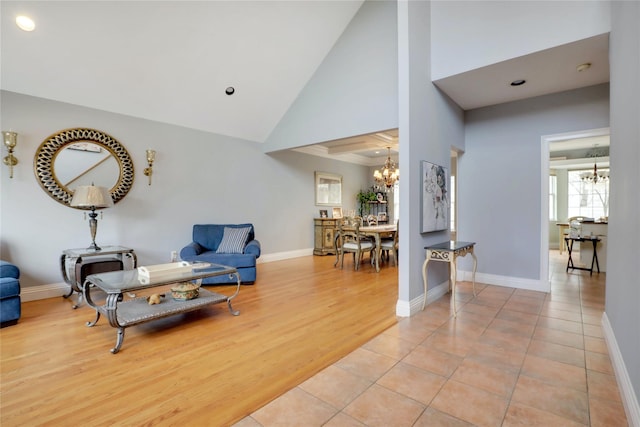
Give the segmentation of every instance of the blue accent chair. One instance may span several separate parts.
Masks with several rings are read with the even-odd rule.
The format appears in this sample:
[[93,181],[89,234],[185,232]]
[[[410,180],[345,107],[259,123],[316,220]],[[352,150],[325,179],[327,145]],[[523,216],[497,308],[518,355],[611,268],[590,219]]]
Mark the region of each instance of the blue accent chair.
[[[193,262],[209,262],[233,267],[237,269],[241,279],[242,284],[253,284],[256,279],[256,261],[261,252],[261,246],[259,241],[255,239],[254,226],[249,223],[244,224],[197,224],[193,226],[192,242],[180,251],[181,260]],[[217,253],[223,239],[225,227],[235,229],[250,228],[245,242],[241,242],[239,253]],[[224,275],[203,279],[202,284],[207,285],[237,283],[234,277]]]
[[19,284],[20,271],[18,267],[6,261],[0,260],[0,327],[8,326],[16,324],[21,315],[20,282]]

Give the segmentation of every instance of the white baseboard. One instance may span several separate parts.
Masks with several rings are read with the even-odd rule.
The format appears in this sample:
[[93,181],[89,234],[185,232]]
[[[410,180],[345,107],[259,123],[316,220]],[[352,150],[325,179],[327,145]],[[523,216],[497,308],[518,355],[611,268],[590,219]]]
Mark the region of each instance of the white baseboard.
[[[424,293],[409,301],[398,300],[396,306],[396,315],[400,317],[409,317],[420,312],[422,309],[422,305],[424,297]],[[447,293],[449,289],[449,284],[447,280],[437,286],[433,287],[427,291],[427,305],[435,301]]]
[[265,263],[295,258],[313,255],[313,248],[306,248],[308,249],[303,249],[291,251],[275,253],[261,255],[257,260],[257,263]]
[[[550,285],[548,279],[547,281],[534,279],[529,279],[480,273],[476,273],[475,279],[476,283],[480,283],[506,287],[544,292],[550,292]],[[457,276],[458,280],[468,281],[472,280],[472,271],[457,270]]]
[[[36,286],[22,287],[21,292],[21,300],[25,302],[50,298],[59,297],[68,293],[70,289],[69,285],[63,282],[50,284],[40,285]],[[312,255],[313,253],[313,248],[299,250],[261,255],[261,257],[257,259],[257,263],[264,263]]]
[[[544,292],[549,292],[549,284],[544,281],[477,273],[475,282]],[[21,295],[23,301],[30,301],[44,299],[63,295],[69,291],[69,286],[64,283],[54,283],[45,285],[22,288]],[[258,258],[257,263],[265,263],[300,257],[309,256],[313,255],[313,248],[307,248],[293,251],[265,254]],[[422,306],[423,295],[421,295],[410,301],[402,301],[398,300],[396,307],[396,315],[403,317],[408,317],[420,311]],[[443,295],[448,291],[448,281],[428,290],[427,301],[428,303],[437,299]],[[458,280],[471,281],[472,277],[472,272],[462,270],[458,270],[457,274]]]
[[623,359],[610,323],[606,314],[607,313],[603,313],[602,322],[603,333],[607,346],[620,392],[628,423],[632,427],[640,427],[640,404],[633,388],[625,363]]
[[[506,287],[544,292],[550,292],[550,283],[548,282],[537,280],[486,274],[480,273],[476,273],[476,283],[480,283]],[[424,296],[421,295],[410,301],[404,301],[398,300],[396,306],[396,315],[402,317],[409,317],[421,311]],[[447,280],[439,285],[428,290],[427,295],[427,304],[436,300],[448,292],[449,288]],[[471,271],[457,270],[457,281],[472,281],[472,275]]]
[[59,297],[66,294],[70,291],[70,286],[63,282],[59,283],[49,284],[22,288],[20,293],[21,301],[25,302],[44,299],[56,297]]

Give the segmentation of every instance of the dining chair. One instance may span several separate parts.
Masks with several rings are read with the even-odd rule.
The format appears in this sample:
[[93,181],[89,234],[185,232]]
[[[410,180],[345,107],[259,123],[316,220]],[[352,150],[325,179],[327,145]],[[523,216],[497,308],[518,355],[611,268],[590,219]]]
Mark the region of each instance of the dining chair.
[[375,248],[375,244],[360,232],[360,221],[355,221],[354,223],[350,224],[340,221],[338,225],[339,237],[340,242],[338,250],[340,254],[340,268],[343,269],[344,257],[344,253],[353,253],[354,267],[356,271],[359,269],[359,265],[365,252],[369,252],[373,262]]
[[396,226],[396,230],[393,234],[393,239],[383,239],[381,242],[381,252],[386,253],[388,258],[389,252],[393,253],[394,266],[399,266],[397,261],[398,257],[398,247],[399,225],[399,221],[397,221]]

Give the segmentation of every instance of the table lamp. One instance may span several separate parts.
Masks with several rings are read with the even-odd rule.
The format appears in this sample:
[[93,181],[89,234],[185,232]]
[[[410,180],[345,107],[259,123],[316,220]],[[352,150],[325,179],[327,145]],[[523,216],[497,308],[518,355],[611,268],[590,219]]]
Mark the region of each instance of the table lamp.
[[80,186],[76,188],[70,206],[82,209],[91,210],[89,223],[92,242],[88,249],[92,249],[98,251],[102,249],[97,246],[95,240],[97,229],[97,219],[98,214],[94,210],[106,208],[113,206],[113,201],[110,193],[108,189],[104,187],[98,187],[93,185],[87,186]]

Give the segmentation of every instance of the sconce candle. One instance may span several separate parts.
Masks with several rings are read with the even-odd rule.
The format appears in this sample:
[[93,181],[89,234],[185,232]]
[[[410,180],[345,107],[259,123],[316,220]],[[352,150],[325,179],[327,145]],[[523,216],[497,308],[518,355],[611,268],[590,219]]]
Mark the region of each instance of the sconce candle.
[[148,185],[151,185],[152,180],[153,168],[152,170],[154,159],[155,161],[155,154],[156,154],[155,150],[149,149],[147,151],[146,149],[146,154],[148,165],[148,167],[144,169],[143,174],[144,172],[144,175],[149,177],[149,181]]
[[13,178],[13,166],[18,165],[18,160],[13,154],[14,149],[17,144],[17,133],[12,131],[3,131],[3,141],[8,150],[8,155],[3,159],[3,163],[9,166],[10,170],[10,178]]

